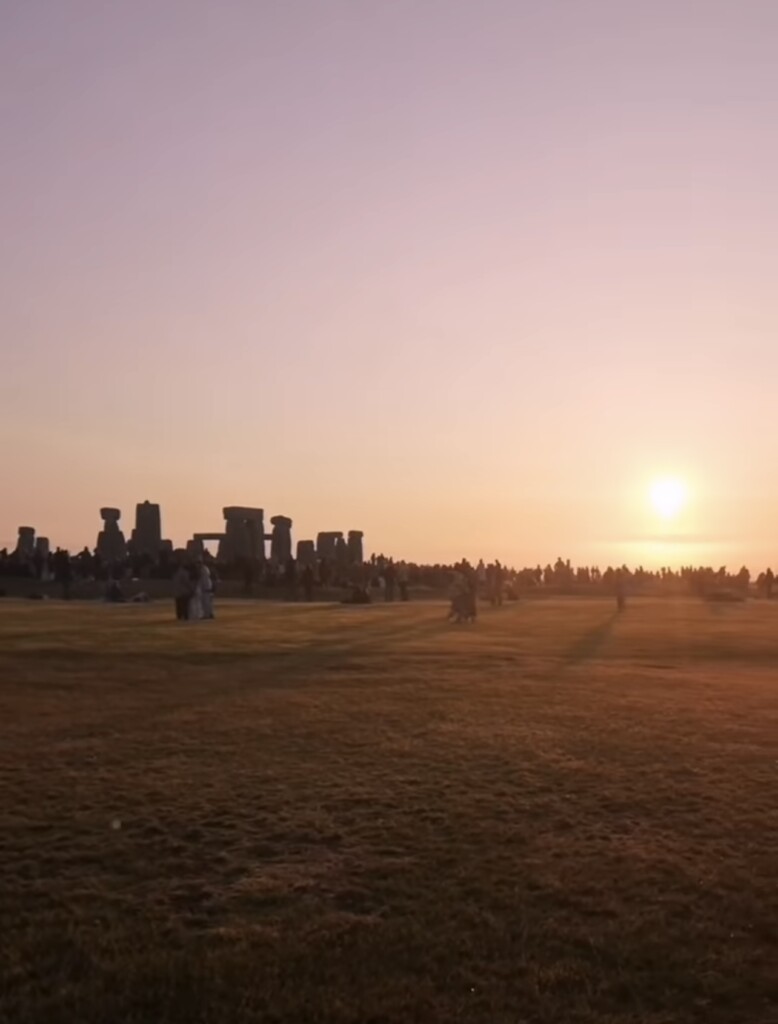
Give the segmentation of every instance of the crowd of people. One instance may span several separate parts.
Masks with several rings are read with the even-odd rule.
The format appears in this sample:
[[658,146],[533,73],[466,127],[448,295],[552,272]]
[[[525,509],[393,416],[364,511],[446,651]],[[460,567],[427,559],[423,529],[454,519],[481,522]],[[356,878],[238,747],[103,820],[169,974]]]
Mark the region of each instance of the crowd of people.
[[176,618],[180,621],[190,621],[214,618],[214,597],[216,586],[216,573],[209,568],[201,558],[188,564],[182,561],[178,566],[173,577],[174,601]]
[[301,565],[293,557],[280,564],[273,559],[218,562],[207,551],[198,556],[182,551],[162,552],[156,560],[148,556],[132,556],[109,563],[87,548],[74,555],[60,548],[44,555],[39,549],[29,555],[0,550],[0,577],[32,579],[42,584],[56,583],[64,599],[82,591],[81,582],[101,583],[106,601],[123,601],[130,582],[150,580],[171,581],[178,619],[211,618],[216,580],[229,584],[233,593],[242,588],[244,594],[310,601],[322,596],[331,601],[337,593],[345,603],[408,601],[411,594],[450,593],[452,618],[459,621],[475,620],[478,597],[496,606],[532,591],[561,594],[600,593],[615,595],[622,608],[628,594],[669,594],[692,593],[703,597],[726,590],[740,595],[755,591],[768,599],[773,595],[776,574],[769,568],[753,580],[746,566],[735,573],[709,567],[664,568],[654,571],[624,566],[615,568],[577,567],[559,557],[554,564],[516,570],[498,561],[473,565],[464,560],[453,565],[408,563],[377,554],[361,565],[343,565],[325,558]]

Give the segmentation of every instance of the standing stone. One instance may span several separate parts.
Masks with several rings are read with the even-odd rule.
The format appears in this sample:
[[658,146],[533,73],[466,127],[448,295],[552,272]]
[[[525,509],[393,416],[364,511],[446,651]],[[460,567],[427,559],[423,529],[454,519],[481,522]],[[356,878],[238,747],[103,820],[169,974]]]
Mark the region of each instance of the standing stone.
[[119,509],[106,507],[99,511],[104,524],[103,530],[98,534],[96,549],[101,559],[105,562],[116,562],[124,560],[127,554],[127,547],[124,535],[119,526],[119,521],[121,514]]
[[143,555],[150,556],[156,559],[159,555],[162,546],[161,513],[159,504],[152,503],[147,500],[136,505],[136,524],[131,536],[133,552],[136,555]]
[[302,540],[297,542],[296,555],[298,564],[302,567],[308,565],[315,566],[316,562],[316,547],[313,540]]
[[361,531],[352,530],[348,532],[348,553],[349,563],[353,565],[362,565],[364,560],[363,549],[363,541],[364,533]]
[[292,541],[291,530],[293,522],[291,518],[281,515],[276,515],[270,519],[273,529],[271,536],[271,557],[278,565],[283,565],[292,557]]
[[33,557],[33,564],[35,565],[36,571],[42,581],[47,581],[49,578],[49,567],[50,545],[48,537],[37,537],[35,543],[35,553]]
[[18,539],[15,551],[16,555],[24,559],[31,558],[34,553],[35,547],[35,529],[31,527],[23,526],[18,528]]
[[264,561],[265,553],[264,510],[250,507],[230,506],[223,509],[225,521],[224,539],[219,543],[218,560],[229,562],[241,559],[259,560]]
[[344,568],[348,566],[349,562],[349,555],[347,543],[342,534],[336,538],[335,558],[339,567]]
[[320,532],[317,536],[317,541],[316,545],[317,551],[317,557],[320,559],[326,559],[330,562],[334,562],[336,558],[338,540],[343,538],[343,531],[331,531],[329,532]]

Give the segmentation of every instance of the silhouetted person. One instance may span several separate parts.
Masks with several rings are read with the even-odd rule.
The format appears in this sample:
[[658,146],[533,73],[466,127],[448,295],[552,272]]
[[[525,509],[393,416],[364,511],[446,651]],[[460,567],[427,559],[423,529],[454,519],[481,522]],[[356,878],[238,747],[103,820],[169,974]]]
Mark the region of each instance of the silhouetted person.
[[189,604],[193,589],[191,576],[186,566],[182,563],[178,565],[173,577],[174,596],[176,617],[179,621],[186,621],[189,617]]
[[394,565],[390,561],[385,568],[383,574],[385,585],[385,602],[393,602],[395,597],[395,587],[397,576]]
[[326,588],[329,584],[332,578],[332,568],[327,558],[322,558],[319,565],[319,580],[323,588]]
[[313,601],[314,593],[315,576],[313,568],[310,564],[306,564],[302,573],[301,580],[305,599],[308,603]]
[[70,600],[70,590],[72,579],[72,570],[68,551],[58,549],[54,557],[54,573],[55,579],[60,586],[63,600]]
[[485,591],[486,597],[493,606],[495,603],[495,566],[490,563],[485,569],[484,573],[485,585]]
[[398,583],[401,601],[406,602],[409,600],[409,574],[407,565],[405,562],[401,562],[398,567],[397,572]]
[[466,608],[471,622],[476,622],[477,616],[478,580],[476,572],[469,564],[465,562],[463,568],[466,590]]
[[255,576],[254,569],[254,564],[252,559],[245,559],[243,575],[245,593],[249,595],[253,595],[254,580]]
[[626,607],[626,589],[623,575],[620,571],[616,573],[615,587],[617,606],[617,611],[620,613],[624,611]]
[[499,562],[494,562],[494,591],[492,603],[499,607],[503,607],[503,592],[505,589],[505,570]]
[[126,598],[121,587],[120,581],[114,578],[108,581],[105,593],[105,600],[109,603],[126,603]]

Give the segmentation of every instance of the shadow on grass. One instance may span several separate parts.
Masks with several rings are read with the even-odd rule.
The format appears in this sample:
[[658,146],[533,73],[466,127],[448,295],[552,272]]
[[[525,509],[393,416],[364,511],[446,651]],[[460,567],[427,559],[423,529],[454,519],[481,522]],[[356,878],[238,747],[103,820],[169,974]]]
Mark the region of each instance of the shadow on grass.
[[[142,672],[143,663],[153,662],[156,667],[169,671],[175,667],[201,669],[255,668],[261,674],[278,673],[280,682],[289,681],[300,673],[310,675],[314,682],[317,670],[331,671],[335,668],[366,668],[364,657],[371,654],[369,668],[375,673],[381,663],[376,664],[375,655],[383,656],[388,670],[394,656],[407,655],[406,643],[425,639],[447,631],[451,627],[442,616],[418,621],[359,620],[346,625],[340,624],[328,632],[285,644],[269,643],[257,647],[200,649],[196,646],[172,649],[150,650],[140,645],[135,649],[117,652],[108,646],[73,647],[67,645],[56,635],[34,650],[9,654],[11,663],[20,656],[62,673],[86,670],[116,671],[117,660],[124,667],[137,666],[131,671]],[[0,651],[0,666],[6,660]],[[178,628],[174,622],[170,629]]]
[[580,664],[593,658],[598,654],[609,638],[615,624],[619,617],[619,612],[614,612],[608,619],[586,632],[571,645],[565,653],[563,660],[566,665],[572,666]]

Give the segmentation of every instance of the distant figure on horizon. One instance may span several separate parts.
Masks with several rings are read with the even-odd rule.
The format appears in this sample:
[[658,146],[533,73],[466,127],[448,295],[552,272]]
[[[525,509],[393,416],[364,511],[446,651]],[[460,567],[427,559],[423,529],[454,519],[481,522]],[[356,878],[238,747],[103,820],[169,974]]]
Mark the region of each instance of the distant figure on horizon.
[[401,601],[406,602],[409,600],[409,574],[407,565],[403,560],[398,564],[397,571],[397,575]]
[[617,611],[620,613],[626,609],[626,591],[623,572],[619,569],[615,575],[615,586],[617,606]]
[[70,559],[69,552],[58,548],[54,555],[53,562],[55,580],[61,585],[62,598],[65,600],[70,600],[70,591],[72,579],[72,570]]
[[395,566],[390,560],[383,570],[383,576],[385,587],[384,598],[386,602],[393,602],[395,597],[395,586],[397,575]]

